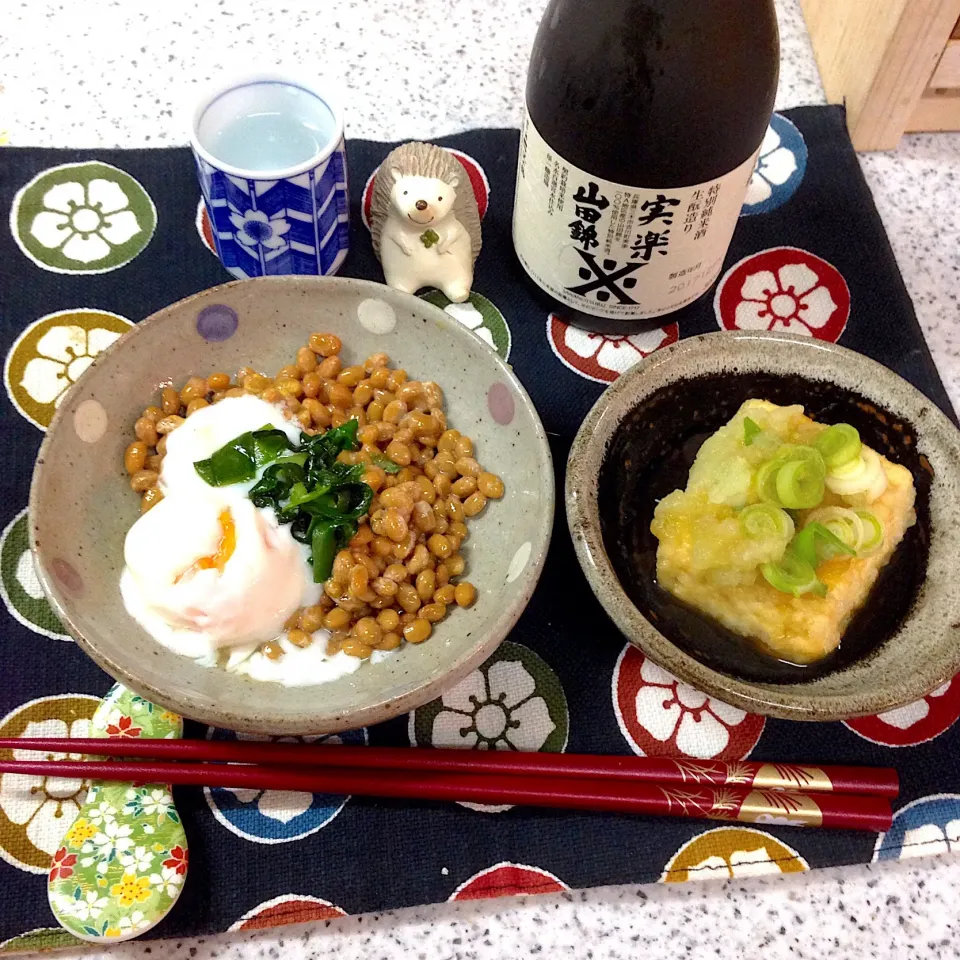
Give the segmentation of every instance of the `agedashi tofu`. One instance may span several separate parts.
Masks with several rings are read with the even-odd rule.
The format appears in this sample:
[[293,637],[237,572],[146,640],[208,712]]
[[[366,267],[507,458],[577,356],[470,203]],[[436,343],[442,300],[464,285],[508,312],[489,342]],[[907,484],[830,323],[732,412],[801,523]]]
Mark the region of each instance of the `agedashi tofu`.
[[863,445],[855,428],[845,424],[826,426],[806,417],[801,406],[779,406],[761,399],[744,402],[738,413],[703,444],[691,468],[686,489],[674,491],[658,504],[650,530],[658,538],[657,579],[669,593],[780,659],[799,664],[813,663],[836,650],[853,616],[865,604],[881,570],[888,563],[907,530],[916,522],[914,481],[910,472]]

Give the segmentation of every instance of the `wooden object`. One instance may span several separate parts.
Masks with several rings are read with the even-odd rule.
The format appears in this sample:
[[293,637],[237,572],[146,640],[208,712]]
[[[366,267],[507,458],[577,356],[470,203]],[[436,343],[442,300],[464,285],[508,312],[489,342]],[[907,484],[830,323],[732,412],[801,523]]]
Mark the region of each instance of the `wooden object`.
[[[960,129],[960,99],[955,95],[960,89],[960,46],[951,38],[960,23],[960,0],[800,0],[828,101],[847,105],[848,125],[856,150],[894,149],[905,131]],[[957,83],[942,93],[934,83]]]

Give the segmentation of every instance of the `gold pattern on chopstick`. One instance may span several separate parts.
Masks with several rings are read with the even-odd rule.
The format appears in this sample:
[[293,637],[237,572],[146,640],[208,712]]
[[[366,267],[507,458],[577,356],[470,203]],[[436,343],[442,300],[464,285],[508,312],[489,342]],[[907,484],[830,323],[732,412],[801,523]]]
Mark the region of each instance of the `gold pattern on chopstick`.
[[756,789],[799,790],[829,792],[833,790],[833,785],[826,772],[817,767],[770,763],[762,766],[753,779],[752,784]]
[[676,810],[677,814],[693,817],[711,818],[714,800],[714,791],[708,790],[690,790],[681,788],[660,786],[659,788],[668,802],[668,809],[672,813]]
[[786,824],[804,826],[821,826],[823,821],[821,809],[815,800],[807,795],[786,793],[774,790],[753,790],[747,796],[740,807],[737,817],[740,822],[759,823]]
[[736,819],[739,806],[739,794],[732,790],[721,787],[713,790],[713,798],[710,816],[715,819],[731,820]]
[[[717,765],[713,763],[699,763],[695,760],[675,759],[673,762],[685,782],[689,780],[694,783],[707,782],[705,783],[715,782],[717,774]],[[746,779],[744,783],[750,783]]]
[[752,783],[751,768],[749,764],[734,761],[726,763],[727,769],[725,782],[732,785],[737,784],[746,784],[748,785]]

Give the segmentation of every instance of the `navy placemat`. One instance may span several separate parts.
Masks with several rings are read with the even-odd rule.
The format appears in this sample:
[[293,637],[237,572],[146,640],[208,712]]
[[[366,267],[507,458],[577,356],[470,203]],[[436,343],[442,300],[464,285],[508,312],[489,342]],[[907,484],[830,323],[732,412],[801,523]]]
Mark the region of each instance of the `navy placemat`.
[[[461,740],[456,715],[488,707],[485,736],[492,745],[577,752],[657,754],[897,766],[905,788],[893,829],[887,835],[797,830],[772,823],[761,828],[519,809],[481,810],[448,804],[179,788],[176,795],[190,841],[191,865],[184,894],[167,920],[148,936],[183,936],[459,899],[633,882],[796,870],[948,850],[960,812],[960,684],[954,681],[918,703],[887,715],[844,723],[808,725],[752,717],[684,686],[625,643],[592,596],[576,564],[561,503],[543,580],[517,627],[493,658],[439,702],[346,739],[384,745],[441,745]],[[0,568],[5,609],[0,611],[0,736],[78,732],[112,682],[67,639],[40,593],[28,556],[25,512],[33,460],[58,398],[88,361],[128,325],[180,298],[230,279],[210,251],[189,150],[57,150],[4,148],[0,157],[0,345],[7,358],[0,415],[4,462],[0,477]],[[534,399],[551,439],[558,484],[575,429],[606,385],[643,356],[680,336],[734,327],[789,329],[836,341],[881,361],[909,380],[953,417],[837,107],[798,108],[774,117],[717,293],[692,306],[665,330],[630,338],[584,334],[549,315],[527,284],[513,253],[510,231],[518,134],[512,130],[477,130],[437,141],[459,152],[486,211],[473,300],[456,315],[508,359]],[[46,901],[46,873],[60,837],[76,814],[82,788],[4,775],[0,782],[0,940],[11,950],[65,942],[52,934],[20,935],[54,925]],[[392,144],[353,140],[348,144],[353,244],[344,275],[382,279],[362,219],[363,185]],[[76,214],[87,206],[100,210],[99,220],[86,222]]]

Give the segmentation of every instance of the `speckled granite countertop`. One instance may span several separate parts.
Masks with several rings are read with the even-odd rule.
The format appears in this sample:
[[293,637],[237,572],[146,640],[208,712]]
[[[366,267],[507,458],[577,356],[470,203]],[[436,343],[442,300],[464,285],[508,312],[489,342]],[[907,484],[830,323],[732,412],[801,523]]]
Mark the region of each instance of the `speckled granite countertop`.
[[[300,0],[168,0],[149,7],[134,0],[86,0],[82,3],[6,2],[0,39],[1,125],[14,145],[130,147],[184,143],[184,111],[201,85],[220,73],[281,65],[331,77],[345,90],[348,134],[386,139],[428,137],[472,127],[518,125],[528,53],[544,1],[492,0],[327,0],[321,6]],[[179,942],[129,943],[109,952],[117,960],[281,957],[296,960],[408,957],[490,960],[528,956],[623,958],[640,955],[700,958],[843,958],[956,957],[960,952],[960,930],[954,916],[960,859],[931,858],[911,862],[820,871],[791,877],[739,879],[678,886],[619,887],[534,898],[440,905],[300,927]],[[864,156],[861,161],[952,402],[960,405],[960,135],[908,136],[896,153]],[[779,0],[783,56],[778,108],[824,101],[797,0]]]

